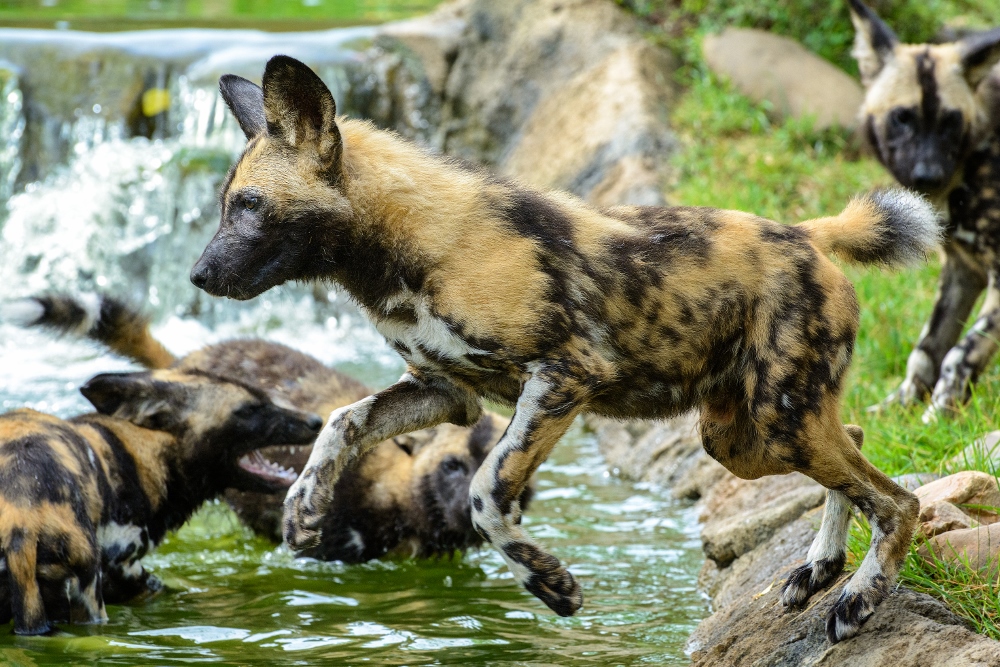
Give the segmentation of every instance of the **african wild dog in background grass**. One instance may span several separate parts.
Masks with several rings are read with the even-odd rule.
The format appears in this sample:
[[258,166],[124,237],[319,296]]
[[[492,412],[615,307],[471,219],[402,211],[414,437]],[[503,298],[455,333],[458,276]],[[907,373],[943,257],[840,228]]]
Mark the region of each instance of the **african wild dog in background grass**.
[[443,422],[472,425],[480,418],[482,398],[516,406],[512,422],[473,480],[471,500],[474,526],[502,555],[518,581],[560,615],[572,615],[583,605],[580,585],[561,563],[532,540],[521,526],[520,492],[577,415],[587,412],[619,418],[664,418],[700,405],[702,442],[711,455],[743,479],[799,471],[829,488],[825,518],[805,564],[789,578],[781,599],[795,606],[835,577],[844,563],[850,503],[859,506],[874,526],[871,550],[831,611],[827,628],[832,642],[851,636],[891,590],[915,529],[918,501],[870,464],[860,453],[860,429],[849,431],[839,419],[840,399],[860,317],[853,286],[825,253],[862,263],[894,264],[921,258],[938,240],[937,218],[924,200],[902,190],[857,197],[841,214],[789,227],[748,214],[705,208],[620,207],[599,211],[569,193],[541,192],[426,151],[366,122],[335,117],[335,101],[324,83],[303,63],[278,55],[267,63],[261,87],[233,75],[222,77],[221,91],[249,140],[223,186],[221,226],[192,271],[192,282],[214,295],[247,299],[288,280],[329,279],[344,287],[409,366],[397,384],[333,413],[285,502],[285,538],[294,548],[316,544],[337,481],[348,463],[386,437]]
[[[333,502],[323,522],[321,544],[303,551],[302,556],[356,563],[393,553],[424,557],[442,556],[481,545],[482,539],[472,527],[468,495],[471,479],[508,424],[505,418],[486,411],[472,429],[445,424],[385,440],[354,464],[338,481]],[[17,323],[87,338],[147,368],[205,372],[238,380],[267,393],[272,399],[321,416],[368,396],[372,390],[308,355],[277,343],[256,339],[231,340],[207,346],[178,359],[152,335],[148,317],[119,299],[106,295],[74,295],[51,293],[8,304],[7,308],[25,313]],[[303,468],[311,451],[311,444],[276,444],[253,452],[241,463],[260,475],[285,484],[279,492],[263,492],[227,488],[225,498],[245,524],[266,538],[281,541],[281,509],[287,487]],[[521,497],[522,506],[528,502],[533,488],[529,485]]]
[[[1000,57],[1000,28],[967,37],[951,44],[902,44],[892,30],[859,0],[850,0],[851,16],[857,31],[852,55],[857,59],[866,93],[860,115],[866,134],[878,157],[900,183],[924,193],[948,219],[939,290],[932,314],[909,358],[904,382],[886,401],[910,404],[930,396],[931,402],[924,417],[927,422],[940,412],[954,409],[968,398],[970,387],[994,356],[1000,339],[1000,136],[1000,71],[994,68]],[[988,293],[970,331],[959,341],[965,322],[984,287]]]
[[40,634],[50,631],[50,621],[105,622],[105,602],[122,602],[161,586],[138,562],[144,554],[161,541],[167,531],[178,528],[201,504],[231,486],[262,491],[289,486],[291,479],[275,480],[254,474],[237,462],[254,449],[279,442],[311,443],[323,424],[317,415],[277,406],[260,390],[206,373],[160,370],[151,372],[106,374],[93,378],[80,389],[100,412],[65,420],[24,408],[0,416],[0,623],[13,619],[16,634]]

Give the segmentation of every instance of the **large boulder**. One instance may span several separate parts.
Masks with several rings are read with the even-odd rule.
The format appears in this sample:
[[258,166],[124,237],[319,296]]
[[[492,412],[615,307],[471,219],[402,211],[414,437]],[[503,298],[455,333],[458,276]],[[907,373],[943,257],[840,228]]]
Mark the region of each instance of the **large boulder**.
[[468,27],[460,43],[446,86],[441,146],[449,154],[495,166],[498,170],[536,187],[567,189],[600,206],[619,204],[663,204],[667,162],[676,142],[667,125],[670,102],[673,98],[673,60],[667,51],[649,44],[637,19],[613,3],[582,0],[512,0],[500,3],[487,0],[472,0],[467,10]]
[[863,96],[861,85],[844,72],[791,39],[760,30],[728,27],[720,35],[707,35],[703,42],[703,54],[708,65],[715,73],[729,79],[740,92],[758,102],[770,102],[774,111],[784,117],[814,116],[817,130],[837,125],[847,128],[854,128]]

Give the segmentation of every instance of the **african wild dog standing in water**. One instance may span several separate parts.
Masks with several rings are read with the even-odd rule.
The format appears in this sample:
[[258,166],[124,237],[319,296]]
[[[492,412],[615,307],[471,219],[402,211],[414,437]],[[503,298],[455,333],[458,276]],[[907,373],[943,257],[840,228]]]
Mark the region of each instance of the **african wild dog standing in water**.
[[560,615],[573,615],[582,605],[581,587],[571,574],[522,530],[519,496],[527,481],[577,415],[588,412],[620,418],[663,418],[700,405],[702,438],[707,452],[744,479],[800,471],[830,489],[822,527],[804,565],[790,577],[782,595],[786,605],[797,605],[835,576],[843,566],[850,503],[858,505],[873,525],[872,548],[829,616],[828,633],[833,642],[853,635],[890,590],[913,537],[918,501],[870,464],[839,417],[840,397],[858,326],[858,306],[853,287],[825,253],[864,263],[894,264],[921,257],[938,242],[937,219],[926,202],[902,190],[855,198],[841,214],[788,227],[746,213],[703,208],[619,207],[599,212],[571,194],[539,191],[434,155],[366,122],[335,117],[335,103],[327,87],[307,66],[284,55],[269,60],[260,87],[236,76],[222,77],[221,92],[250,141],[222,188],[222,224],[192,271],[192,282],[212,294],[245,300],[290,279],[331,279],[348,290],[409,367],[397,384],[333,413],[285,502],[285,538],[294,548],[316,543],[324,510],[346,464],[386,437],[443,422],[472,425],[481,415],[481,398],[516,405],[512,422],[473,480],[471,498],[474,526],[502,554],[517,580]]
[[[446,424],[385,440],[360,459],[338,480],[333,502],[322,525],[322,543],[302,552],[302,556],[356,563],[394,553],[425,557],[441,556],[482,545],[472,523],[467,493],[473,476],[502,433],[508,420],[486,411],[471,430]],[[148,368],[204,372],[241,381],[301,410],[323,415],[370,395],[369,388],[308,355],[277,343],[258,339],[234,339],[207,346],[177,359],[152,335],[148,318],[122,301],[106,295],[73,295],[49,293],[0,306],[0,321],[10,311],[9,321],[87,338]],[[278,491],[268,492],[228,488],[225,499],[245,523],[260,535],[281,541],[281,509],[288,483]],[[259,475],[280,477],[303,470],[312,446],[276,444],[253,452],[246,463]],[[520,501],[527,504],[533,488],[527,487]]]
[[106,621],[104,602],[122,602],[161,585],[138,562],[149,549],[160,542],[168,530],[179,528],[200,505],[230,487],[271,491],[289,486],[295,476],[258,476],[246,456],[257,448],[281,442],[311,443],[323,424],[317,415],[277,406],[260,391],[236,382],[204,373],[159,370],[152,372],[105,374],[93,378],[80,389],[100,412],[64,420],[24,408],[0,416],[0,623],[13,619],[16,634],[41,634],[50,630],[49,620]]
[[[932,395],[924,421],[961,404],[968,397],[970,386],[993,358],[1000,340],[1000,137],[1000,71],[993,69],[1000,58],[1000,28],[948,44],[904,44],[861,0],[850,0],[851,16],[857,31],[852,55],[857,59],[866,93],[860,115],[869,140],[878,157],[900,183],[926,194],[938,209],[949,216],[938,296],[932,314],[908,360],[905,381],[886,401],[910,404]],[[975,323],[965,337],[958,341],[966,320],[984,287],[988,292]]]

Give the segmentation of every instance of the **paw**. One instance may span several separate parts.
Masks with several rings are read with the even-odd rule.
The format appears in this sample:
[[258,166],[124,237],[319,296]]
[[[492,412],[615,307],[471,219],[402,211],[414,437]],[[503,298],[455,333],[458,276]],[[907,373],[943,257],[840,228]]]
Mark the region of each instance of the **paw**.
[[321,522],[325,508],[321,509],[313,502],[319,499],[314,492],[310,493],[314,486],[301,485],[297,482],[289,491],[284,503],[283,526],[283,536],[285,541],[291,549],[298,551],[319,546],[321,537]]
[[541,600],[551,609],[560,616],[566,617],[574,615],[582,606],[583,602],[581,587],[572,575],[564,568],[560,567],[557,569],[542,573],[533,573],[524,584],[526,589]]
[[796,607],[801,605],[811,596],[830,582],[842,571],[845,561],[844,554],[839,557],[820,559],[812,563],[808,563],[795,569],[789,575],[781,591],[780,600],[785,607]]
[[828,614],[827,621],[827,635],[830,643],[834,644],[854,636],[859,632],[861,626],[874,612],[877,602],[872,601],[869,596],[861,593],[849,593],[845,591]]
[[958,409],[965,401],[966,392],[956,388],[942,379],[936,386],[929,405],[922,417],[923,424],[931,424],[942,418],[950,417],[957,413]]

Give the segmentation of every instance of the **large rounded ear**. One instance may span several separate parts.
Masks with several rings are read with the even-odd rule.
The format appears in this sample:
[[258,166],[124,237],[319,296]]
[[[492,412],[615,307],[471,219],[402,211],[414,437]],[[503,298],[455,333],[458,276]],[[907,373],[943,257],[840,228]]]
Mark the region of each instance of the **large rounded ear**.
[[266,123],[264,112],[264,98],[262,89],[251,81],[235,75],[228,74],[221,77],[219,83],[220,91],[224,100],[232,112],[246,136],[249,139],[265,131]]
[[335,121],[336,107],[334,99],[330,91],[320,78],[305,64],[289,56],[279,55],[268,60],[263,77],[264,114],[266,119],[268,134],[296,148],[314,146],[324,170],[339,170],[342,147],[341,135]]
[[128,403],[142,401],[141,397],[146,395],[149,382],[149,373],[143,372],[133,373],[109,373],[97,375],[84,384],[80,389],[81,393],[90,401],[96,410],[102,414],[111,415]]
[[893,56],[893,51],[899,40],[893,31],[869,8],[859,0],[849,0],[851,18],[856,30],[855,40],[851,53],[858,63],[863,85],[869,86]]
[[989,31],[964,38],[959,42],[959,46],[964,75],[970,86],[974,89],[979,85],[989,72],[1000,60],[1000,28],[995,28]]

